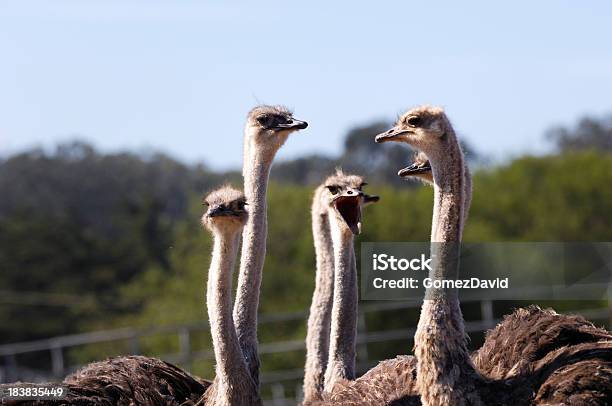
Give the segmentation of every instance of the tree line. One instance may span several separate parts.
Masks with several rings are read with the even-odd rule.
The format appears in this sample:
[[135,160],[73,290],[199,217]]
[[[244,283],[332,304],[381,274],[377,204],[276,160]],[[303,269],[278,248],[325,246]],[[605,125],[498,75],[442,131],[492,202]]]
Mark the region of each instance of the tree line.
[[[205,318],[203,286],[209,259],[210,240],[199,224],[202,193],[229,179],[240,186],[240,172],[219,173],[202,166],[188,166],[164,154],[100,153],[87,143],[77,142],[59,145],[52,153],[35,149],[0,160],[0,340],[1,344],[124,325],[146,325],[198,320]],[[466,241],[605,241],[610,239],[612,203],[612,139],[612,119],[585,118],[571,128],[555,128],[548,133],[556,152],[541,157],[522,157],[503,165],[479,168],[474,175],[475,190],[471,214],[465,233]],[[314,260],[310,223],[310,205],[313,188],[337,166],[363,174],[369,182],[368,191],[382,196],[381,202],[365,209],[362,241],[427,241],[431,219],[431,189],[399,179],[395,173],[410,160],[410,152],[401,145],[374,145],[370,136],[387,128],[388,123],[377,122],[349,130],[340,156],[311,156],[280,163],[273,169],[269,203],[269,237],[261,309],[264,313],[307,309],[314,284]],[[484,158],[467,146],[468,155],[475,163]],[[285,333],[292,337],[303,333],[303,325]],[[262,339],[280,332],[262,330]]]

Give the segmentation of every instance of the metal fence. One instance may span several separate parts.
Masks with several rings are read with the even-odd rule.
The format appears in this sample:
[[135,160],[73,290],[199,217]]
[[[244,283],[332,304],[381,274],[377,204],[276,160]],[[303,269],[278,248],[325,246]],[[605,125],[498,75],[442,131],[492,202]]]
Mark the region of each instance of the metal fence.
[[[53,380],[60,380],[67,374],[77,369],[81,365],[68,365],[66,354],[71,348],[87,345],[108,345],[118,342],[127,343],[128,353],[139,354],[142,340],[157,335],[163,334],[173,336],[178,341],[178,352],[154,355],[165,360],[179,365],[190,371],[194,362],[205,360],[211,361],[215,359],[212,350],[194,350],[192,343],[194,335],[208,330],[208,324],[204,321],[196,323],[142,329],[130,328],[110,330],[56,337],[48,339],[4,345],[0,346],[0,382],[13,382],[18,380],[39,382]],[[358,372],[364,372],[379,361],[370,357],[368,353],[368,345],[411,340],[414,334],[414,328],[404,328],[379,331],[369,331],[366,320],[373,315],[384,319],[386,312],[402,310],[417,311],[421,303],[399,302],[377,302],[375,303],[362,303],[359,308],[358,331]],[[277,406],[294,405],[301,395],[301,382],[303,368],[263,372],[261,377],[262,389],[265,399],[264,404]],[[499,321],[494,312],[494,303],[488,299],[481,301],[463,301],[463,303],[478,306],[480,317],[476,320],[466,321],[466,331],[471,334],[483,332],[495,326]],[[262,342],[259,347],[259,355],[288,353],[305,350],[304,339],[291,340]],[[610,319],[612,312],[612,301],[607,304],[594,308],[569,311],[566,313],[579,313],[600,325],[610,326]],[[302,312],[264,315],[259,318],[260,327],[271,323],[300,322],[306,324],[307,312]],[[31,357],[37,356],[44,357],[49,360],[47,369],[33,369],[20,364],[19,357]]]

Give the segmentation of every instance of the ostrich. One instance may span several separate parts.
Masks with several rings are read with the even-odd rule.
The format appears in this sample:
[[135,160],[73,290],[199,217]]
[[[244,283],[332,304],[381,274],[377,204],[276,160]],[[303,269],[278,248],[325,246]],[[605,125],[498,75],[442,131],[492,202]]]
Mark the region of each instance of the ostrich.
[[[339,276],[335,273],[335,248],[330,225],[330,216],[341,216],[342,222],[334,222],[335,226],[354,230],[359,229],[359,224],[361,206],[379,201],[379,196],[371,196],[363,193],[362,189],[366,184],[360,176],[346,175],[340,169],[334,174],[315,190],[312,207],[312,226],[316,257],[316,274],[315,287],[309,316],[306,343],[307,349],[304,382],[304,404],[320,399],[325,385],[325,375],[329,354],[329,340],[332,309],[335,303],[337,312],[342,308],[351,308],[349,312],[356,316],[357,304],[350,293],[355,289],[347,289],[338,292],[340,302],[349,301],[346,305],[342,303],[334,302],[334,278]],[[353,247],[352,242],[349,252],[338,255],[352,255],[350,269],[343,269],[344,272],[356,273]],[[347,358],[354,357],[354,343],[348,345],[350,353]],[[339,323],[341,319],[336,317],[334,322]],[[338,326],[334,331],[341,331]],[[344,195],[351,198],[340,198]],[[340,296],[347,293],[348,297]],[[356,211],[351,215],[350,210]],[[340,357],[346,362],[346,358]]]
[[[612,340],[612,334],[606,330],[597,327],[580,315],[561,315],[550,309],[543,309],[534,305],[524,308],[519,308],[510,315],[506,315],[501,323],[494,329],[487,332],[485,341],[482,347],[472,354],[472,359],[479,372],[490,378],[497,379],[507,378],[527,370],[532,363],[540,359],[546,354],[559,347],[603,340]],[[415,154],[414,162],[409,166],[399,171],[398,175],[402,177],[416,177],[426,184],[433,185],[433,177],[430,163],[424,152],[420,151]],[[472,197],[470,172],[466,163],[464,170],[465,182],[464,188],[465,196],[462,227],[466,222]]]
[[245,209],[246,201],[243,194],[230,186],[225,186],[212,192],[203,200],[208,209],[202,218],[202,223],[213,234],[214,244],[207,285],[207,306],[216,363],[216,376],[212,386],[206,391],[202,403],[206,405],[252,405],[261,404],[257,389],[248,369],[240,348],[232,315],[232,272],[242,231],[248,216]]
[[353,380],[355,376],[355,355],[358,290],[353,237],[361,232],[361,209],[364,202],[362,188],[365,184],[362,177],[354,175],[346,175],[340,170],[326,180],[325,186],[328,191],[328,207],[334,207],[328,218],[333,248],[334,260],[334,282],[328,362],[324,377],[324,390],[330,392],[339,380]]
[[[456,290],[429,290],[424,301],[415,337],[416,383],[423,405],[461,405],[506,404],[531,401],[534,393],[546,386],[547,380],[557,377],[563,372],[551,367],[570,368],[573,379],[580,377],[587,382],[575,386],[577,391],[584,391],[584,396],[593,400],[610,395],[612,384],[609,380],[601,379],[601,369],[607,373],[612,371],[610,342],[584,343],[562,348],[547,355],[547,363],[542,363],[526,372],[506,380],[493,380],[483,375],[475,367],[468,353],[463,319]],[[429,274],[432,279],[457,279],[459,243],[461,239],[465,186],[463,154],[451,125],[442,109],[423,106],[409,111],[400,118],[395,127],[375,137],[377,142],[402,141],[424,152],[431,161],[434,184],[434,218],[431,239],[432,243],[433,269]],[[597,363],[587,361],[596,357]],[[593,369],[594,363],[598,369]]]
[[297,130],[304,129],[308,126],[306,122],[294,119],[291,112],[283,106],[258,106],[251,110],[247,117],[245,128],[243,173],[245,194],[248,202],[250,215],[243,232],[243,242],[240,267],[233,316],[239,342],[249,370],[256,386],[259,387],[259,359],[257,351],[257,314],[261,281],[266,250],[267,226],[267,204],[266,199],[268,179],[272,162],[276,153],[288,138],[289,134]]
[[69,404],[91,401],[95,404],[127,404],[138,403],[156,405],[179,405],[193,404],[204,395],[204,404],[219,405],[244,404],[258,404],[257,391],[242,356],[231,315],[231,275],[242,228],[247,218],[244,194],[226,185],[210,194],[203,200],[209,209],[202,219],[203,224],[213,233],[214,243],[208,281],[207,302],[216,361],[216,380],[213,385],[198,381],[172,365],[156,359],[139,356],[120,357],[91,364],[73,375],[66,378],[64,382],[70,390]]
[[311,209],[313,238],[315,249],[316,262],[315,285],[307,325],[305,374],[303,387],[304,399],[305,404],[319,398],[324,386],[324,377],[329,351],[329,337],[331,314],[331,310],[333,303],[334,262],[332,241],[327,208],[322,200],[323,195],[330,192],[323,186],[319,186],[315,192]]

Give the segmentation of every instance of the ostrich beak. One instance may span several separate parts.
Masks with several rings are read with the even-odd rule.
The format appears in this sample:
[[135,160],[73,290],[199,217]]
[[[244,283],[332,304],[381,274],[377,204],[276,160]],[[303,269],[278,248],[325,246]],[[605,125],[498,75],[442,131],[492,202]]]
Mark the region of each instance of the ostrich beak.
[[363,196],[362,192],[355,192],[350,190],[335,198],[333,202],[335,208],[345,222],[348,227],[354,235],[359,235],[361,231],[361,200]]
[[378,202],[380,199],[380,197],[376,195],[372,195],[364,194],[364,206],[366,206],[370,204]]
[[210,218],[224,216],[229,216],[234,214],[232,210],[224,206],[218,205],[220,206],[215,206],[210,208],[207,212],[206,215]]
[[402,177],[406,177],[416,175],[424,174],[432,171],[432,169],[429,161],[428,160],[425,162],[413,163],[409,166],[398,171],[398,176]]
[[401,135],[409,132],[409,130],[404,130],[395,126],[387,131],[376,135],[375,140],[376,143],[381,143],[391,141],[398,141],[398,137]]
[[275,128],[281,130],[294,129],[298,130],[300,129],[304,129],[308,127],[308,123],[307,122],[295,119],[290,119],[285,123],[280,123],[275,126]]

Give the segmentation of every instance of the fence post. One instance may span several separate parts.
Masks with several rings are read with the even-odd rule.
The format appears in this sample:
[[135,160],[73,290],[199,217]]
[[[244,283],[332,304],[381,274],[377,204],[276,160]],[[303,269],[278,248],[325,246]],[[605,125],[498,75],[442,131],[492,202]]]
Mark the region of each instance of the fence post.
[[271,386],[273,398],[273,405],[276,406],[284,406],[285,402],[285,396],[284,385],[279,383],[276,383]]
[[492,300],[488,299],[483,299],[481,302],[481,312],[482,320],[485,325],[485,330],[489,329],[494,327],[494,322],[493,305]]
[[51,348],[52,374],[53,372],[54,377],[59,378],[63,378],[64,372],[64,364],[63,351],[62,347],[58,344],[54,344]]
[[139,355],[140,353],[139,340],[139,335],[135,333],[129,340],[130,354],[135,355]]
[[19,379],[18,368],[17,362],[15,354],[9,354],[5,356],[5,368],[6,370],[4,376],[0,382],[12,382]]
[[179,346],[180,358],[185,368],[191,373],[192,367],[191,349],[190,340],[190,330],[186,327],[182,327],[179,332]]
[[612,277],[608,284],[607,295],[608,316],[608,320],[607,321],[608,325],[608,329],[612,328]]
[[295,401],[298,403],[302,402],[304,397],[303,391],[303,387],[301,382],[297,384],[295,390]]

